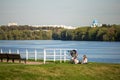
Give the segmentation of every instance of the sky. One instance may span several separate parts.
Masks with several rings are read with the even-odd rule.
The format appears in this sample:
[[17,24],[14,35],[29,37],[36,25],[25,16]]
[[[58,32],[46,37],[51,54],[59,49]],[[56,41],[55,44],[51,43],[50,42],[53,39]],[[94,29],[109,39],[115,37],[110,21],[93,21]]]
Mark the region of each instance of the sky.
[[99,24],[120,24],[120,0],[0,0],[0,25],[5,25],[11,22],[15,22],[19,24],[17,25],[59,25],[76,26],[87,26],[91,25],[93,20],[95,19],[98,20]]

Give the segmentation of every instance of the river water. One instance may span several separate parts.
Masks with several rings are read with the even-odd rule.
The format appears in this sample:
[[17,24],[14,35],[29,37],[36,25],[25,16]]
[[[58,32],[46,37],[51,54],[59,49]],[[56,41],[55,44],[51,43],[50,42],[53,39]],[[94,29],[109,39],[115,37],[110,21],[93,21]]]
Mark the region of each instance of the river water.
[[[39,54],[40,50],[50,48],[54,48],[61,49],[59,48],[66,49],[68,48],[73,49],[77,49],[77,51],[79,55],[79,59],[81,60],[83,55],[86,54],[88,58],[89,61],[92,62],[114,63],[120,63],[120,42],[108,42],[92,41],[69,41],[53,40],[0,40],[0,50],[1,48],[3,53],[7,52],[11,49],[10,53],[15,53],[17,49],[21,50],[19,51],[23,56],[24,58],[25,56],[25,51],[27,48],[29,53],[34,53],[33,49],[34,50],[36,49]],[[28,57],[35,57],[32,54]],[[39,56],[38,57],[39,59]]]

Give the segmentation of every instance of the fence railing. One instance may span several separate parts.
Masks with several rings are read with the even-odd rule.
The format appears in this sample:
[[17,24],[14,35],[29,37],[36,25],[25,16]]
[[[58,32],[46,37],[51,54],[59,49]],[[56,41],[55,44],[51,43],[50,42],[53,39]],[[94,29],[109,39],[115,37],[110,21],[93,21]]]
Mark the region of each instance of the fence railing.
[[22,56],[26,58],[26,60],[31,59],[31,57],[34,58],[35,62],[36,61],[39,59],[43,60],[44,65],[46,62],[46,61],[50,60],[51,61],[55,61],[53,62],[57,61],[55,60],[60,61],[61,64],[63,62],[61,61],[66,62],[66,60],[70,59],[70,56],[69,51],[74,49],[70,49],[66,48],[65,49],[59,48],[51,48],[37,49],[32,49],[32,52],[31,49],[25,48],[27,49],[25,49],[21,51],[21,49],[13,49],[15,50],[11,49],[7,49],[3,50],[5,49],[0,49],[0,53],[2,54],[3,53],[7,53],[11,54],[14,53],[24,55]]

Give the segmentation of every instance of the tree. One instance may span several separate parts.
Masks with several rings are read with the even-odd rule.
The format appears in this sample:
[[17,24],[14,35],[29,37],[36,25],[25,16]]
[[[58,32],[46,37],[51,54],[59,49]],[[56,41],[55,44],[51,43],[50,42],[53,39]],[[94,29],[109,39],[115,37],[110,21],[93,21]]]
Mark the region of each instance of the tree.
[[112,27],[108,29],[107,34],[107,35],[109,39],[109,41],[115,41],[115,35],[116,31],[115,31],[114,27]]
[[89,40],[96,40],[96,36],[98,29],[99,28],[92,28],[88,30],[90,31],[88,33],[89,37]]
[[67,32],[68,31],[65,30],[61,31],[61,40],[68,40],[66,39],[67,37]]
[[[103,35],[106,34],[107,30],[107,28],[102,27],[100,28],[99,29],[97,33],[96,37],[98,41],[103,41]],[[104,37],[105,37],[105,36],[104,35]]]

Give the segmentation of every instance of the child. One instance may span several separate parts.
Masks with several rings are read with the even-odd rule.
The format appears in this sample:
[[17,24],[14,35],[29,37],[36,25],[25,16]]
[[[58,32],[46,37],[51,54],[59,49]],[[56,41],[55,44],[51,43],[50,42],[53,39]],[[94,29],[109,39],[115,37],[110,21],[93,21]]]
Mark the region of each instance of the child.
[[88,60],[86,55],[83,55],[82,65],[83,64],[87,64]]

